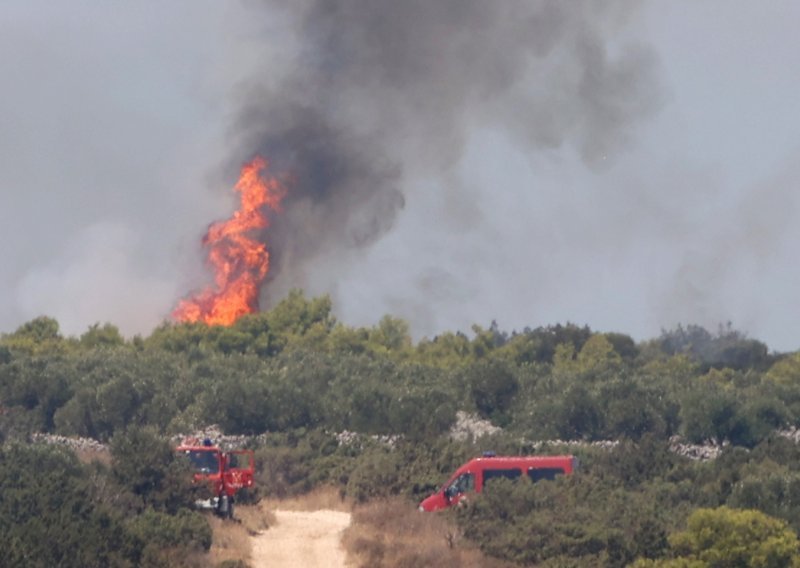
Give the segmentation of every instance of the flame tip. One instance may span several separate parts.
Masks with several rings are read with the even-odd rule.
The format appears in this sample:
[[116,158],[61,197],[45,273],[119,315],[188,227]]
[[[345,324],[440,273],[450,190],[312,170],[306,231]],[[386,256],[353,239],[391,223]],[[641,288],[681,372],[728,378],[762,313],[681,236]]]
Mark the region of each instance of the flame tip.
[[239,178],[233,189],[240,193],[240,206],[228,220],[215,222],[210,225],[202,240],[203,246],[209,248],[207,262],[213,267],[216,290],[208,288],[187,298],[180,300],[171,315],[175,321],[193,323],[201,321],[209,325],[231,326],[241,316],[258,311],[258,294],[260,286],[269,271],[269,252],[266,244],[248,236],[249,232],[269,227],[269,221],[263,210],[266,205],[275,212],[280,212],[280,204],[286,193],[286,186],[274,176],[265,179],[260,173],[268,167],[267,159],[257,155],[242,166]]

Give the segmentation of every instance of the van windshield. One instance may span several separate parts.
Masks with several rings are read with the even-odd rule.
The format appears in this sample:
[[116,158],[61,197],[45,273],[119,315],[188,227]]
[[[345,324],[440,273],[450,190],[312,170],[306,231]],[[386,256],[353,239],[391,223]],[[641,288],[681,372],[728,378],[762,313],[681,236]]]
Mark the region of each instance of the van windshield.
[[460,475],[451,483],[445,488],[445,494],[452,496],[472,491],[474,491],[475,486],[474,479],[474,475],[471,473],[465,473]]

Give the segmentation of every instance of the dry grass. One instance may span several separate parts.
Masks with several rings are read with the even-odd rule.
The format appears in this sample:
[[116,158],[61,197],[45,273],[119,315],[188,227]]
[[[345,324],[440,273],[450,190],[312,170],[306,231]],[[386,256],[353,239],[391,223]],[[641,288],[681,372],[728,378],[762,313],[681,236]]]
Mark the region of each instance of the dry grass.
[[274,499],[265,499],[260,502],[270,510],[275,510],[312,511],[325,509],[330,510],[346,512],[350,512],[352,508],[352,504],[343,499],[339,490],[333,487],[320,487],[306,494],[299,496],[286,498],[278,500]]
[[266,530],[275,523],[275,517],[271,510],[263,504],[253,505],[237,505],[235,509],[235,521],[223,520],[209,513],[208,520],[213,532],[213,540],[209,555],[212,566],[228,560],[239,560],[246,563],[251,560],[252,550],[251,537]]
[[485,556],[477,549],[467,544],[462,538],[454,522],[441,514],[420,512],[407,502],[397,499],[372,502],[354,509],[352,524],[345,532],[343,542],[352,563],[359,567],[398,567],[435,566],[439,568],[505,568],[512,565]]
[[261,502],[255,505],[237,505],[235,511],[235,516],[237,521],[242,524],[251,535],[260,533],[277,523],[274,513],[267,503]]
[[[212,544],[209,554],[212,566],[227,560],[240,560],[246,562],[250,560],[252,552],[251,548],[250,535],[243,524],[221,519],[209,514],[208,520],[213,532]],[[240,507],[236,514],[240,514],[244,507]]]

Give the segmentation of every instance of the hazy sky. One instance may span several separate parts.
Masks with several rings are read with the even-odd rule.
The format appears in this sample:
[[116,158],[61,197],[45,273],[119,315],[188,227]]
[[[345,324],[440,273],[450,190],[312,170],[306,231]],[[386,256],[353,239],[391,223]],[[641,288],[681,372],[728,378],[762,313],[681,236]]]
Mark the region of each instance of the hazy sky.
[[[167,316],[179,297],[207,282],[199,240],[208,223],[232,212],[235,167],[256,152],[276,149],[289,168],[301,168],[305,157],[324,160],[347,163],[339,189],[325,196],[329,225],[290,207],[280,237],[286,248],[277,277],[264,292],[265,303],[275,301],[292,286],[333,296],[336,313],[345,323],[372,325],[386,312],[409,320],[416,337],[497,321],[505,331],[569,321],[645,339],[681,322],[714,326],[728,321],[777,350],[800,349],[800,265],[794,255],[800,239],[800,41],[796,33],[800,4],[790,0],[761,3],[721,0],[608,3],[609,9],[593,10],[591,2],[540,17],[539,2],[511,3],[533,20],[470,2],[389,3],[398,27],[386,30],[380,2],[342,1],[351,11],[329,14],[322,1],[304,0],[279,11],[267,2],[176,1],[111,4],[92,1],[61,3],[10,0],[0,6],[0,197],[0,333],[43,313],[57,318],[66,333],[81,333],[92,323],[110,321],[128,334],[147,333]],[[314,111],[315,121],[285,118],[294,105]],[[410,25],[422,10],[428,26]],[[463,33],[479,21],[481,36]],[[385,42],[372,57],[374,35]],[[417,52],[407,54],[406,29]]]

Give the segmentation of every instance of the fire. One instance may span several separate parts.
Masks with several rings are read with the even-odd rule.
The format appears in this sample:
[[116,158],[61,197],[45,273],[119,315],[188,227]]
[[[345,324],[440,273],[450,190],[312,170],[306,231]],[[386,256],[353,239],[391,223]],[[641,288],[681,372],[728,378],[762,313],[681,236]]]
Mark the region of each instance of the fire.
[[243,166],[234,190],[240,193],[240,207],[229,220],[212,223],[203,239],[203,245],[208,248],[208,261],[214,272],[215,287],[209,287],[189,298],[181,300],[172,313],[173,320],[184,322],[203,322],[209,325],[232,325],[240,316],[257,311],[259,289],[269,270],[269,252],[265,244],[252,238],[248,234],[268,227],[269,221],[264,208],[280,211],[280,202],[287,192],[284,183],[272,176],[265,177],[261,174],[269,167],[265,159],[257,157]]

